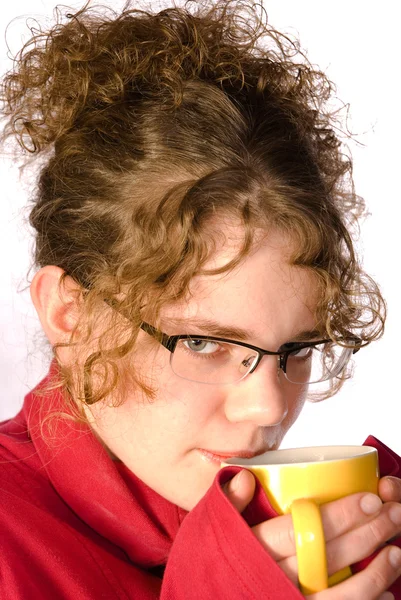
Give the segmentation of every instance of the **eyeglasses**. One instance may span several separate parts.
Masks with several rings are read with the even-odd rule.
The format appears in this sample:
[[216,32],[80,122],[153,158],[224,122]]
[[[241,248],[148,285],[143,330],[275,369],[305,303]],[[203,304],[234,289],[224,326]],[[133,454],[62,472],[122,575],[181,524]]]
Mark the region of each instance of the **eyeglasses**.
[[345,345],[336,343],[329,339],[325,339],[308,342],[292,342],[282,345],[279,351],[273,352],[256,347],[252,345],[223,338],[200,335],[167,335],[144,321],[140,327],[170,352],[170,362],[172,370],[177,376],[190,381],[207,384],[228,384],[237,383],[255,371],[264,355],[277,356],[278,371],[282,371],[287,380],[296,384],[310,384],[323,382],[339,376],[347,365],[352,355],[361,348],[356,345],[362,341],[354,336],[340,341]]

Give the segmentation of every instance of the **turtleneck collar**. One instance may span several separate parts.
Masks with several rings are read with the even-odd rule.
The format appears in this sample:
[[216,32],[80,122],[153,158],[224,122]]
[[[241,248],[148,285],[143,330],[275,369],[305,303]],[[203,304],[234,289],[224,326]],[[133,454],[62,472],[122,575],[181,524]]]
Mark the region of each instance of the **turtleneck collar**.
[[54,361],[46,378],[31,392],[25,397],[24,404],[18,419],[13,421],[21,425],[31,440],[39,460],[35,462],[39,471],[47,477],[59,495],[74,513],[98,533],[125,551],[133,563],[147,568],[165,564],[173,541],[187,512],[163,498],[144,483],[121,462],[113,461],[88,424],[79,423],[61,413],[71,414],[60,389],[54,389],[43,394],[43,390],[51,386],[58,377],[58,367]]

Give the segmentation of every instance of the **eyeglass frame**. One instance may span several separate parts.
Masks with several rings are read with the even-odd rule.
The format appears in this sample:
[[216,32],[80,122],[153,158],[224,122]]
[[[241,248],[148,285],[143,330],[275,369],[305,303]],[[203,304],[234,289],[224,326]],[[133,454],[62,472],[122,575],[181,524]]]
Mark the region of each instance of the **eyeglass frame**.
[[[278,369],[283,371],[285,378],[292,383],[302,385],[298,382],[291,382],[287,377],[286,372],[288,357],[292,352],[306,348],[313,347],[325,343],[334,342],[330,339],[324,339],[307,342],[290,342],[281,346],[292,345],[291,349],[274,352],[266,350],[244,342],[218,337],[211,336],[207,335],[189,334],[169,335],[159,330],[146,322],[142,322],[141,329],[151,336],[173,354],[177,345],[180,340],[205,340],[228,343],[247,348],[257,353],[258,357],[251,369],[241,378],[241,380],[253,373],[265,355],[280,357],[278,363]],[[351,335],[348,339],[360,343],[361,339]],[[352,350],[352,356],[360,350],[360,346]],[[208,383],[200,381],[197,383]]]
[[[287,378],[286,371],[286,366],[289,355],[294,351],[316,346],[320,344],[334,342],[330,338],[306,342],[289,342],[281,347],[291,344],[293,348],[286,350],[276,351],[276,352],[265,350],[256,346],[240,341],[200,334],[187,334],[169,335],[156,328],[148,323],[143,321],[140,326],[143,331],[152,337],[173,354],[178,343],[181,339],[202,340],[207,340],[228,343],[247,348],[258,353],[258,358],[250,370],[241,379],[241,380],[253,373],[265,355],[280,357],[278,366],[278,370],[283,371],[284,375],[289,382],[298,385],[303,385],[299,383],[292,382]],[[104,299],[105,303],[111,308],[118,312],[129,321],[131,321],[120,307],[117,301],[109,299]],[[358,343],[362,342],[361,338],[351,335],[347,339],[352,340]],[[352,356],[360,350],[361,346],[352,350]],[[208,383],[199,381],[198,383],[208,384]]]

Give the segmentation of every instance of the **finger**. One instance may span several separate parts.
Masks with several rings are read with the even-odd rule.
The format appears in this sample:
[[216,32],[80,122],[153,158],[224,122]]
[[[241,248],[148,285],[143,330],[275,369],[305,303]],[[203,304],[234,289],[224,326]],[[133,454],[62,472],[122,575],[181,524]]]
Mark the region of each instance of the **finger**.
[[360,493],[348,496],[321,506],[321,512],[325,538],[327,542],[367,522],[376,517],[383,508],[383,505],[380,498],[373,494]]
[[255,490],[255,478],[249,470],[243,469],[238,473],[228,482],[222,486],[223,491],[236,509],[241,513],[253,498]]
[[389,503],[384,505],[382,510],[377,517],[365,524],[334,539],[327,543],[327,562],[329,576],[337,572],[347,566],[360,561],[369,556],[389,540],[394,537],[398,536],[401,532],[401,506],[397,503]]
[[[383,506],[379,497],[373,494],[359,493],[320,506],[325,537],[327,542],[370,520],[379,513]],[[252,528],[256,537],[274,559],[278,561],[295,555],[295,542],[292,519],[291,515],[284,515],[261,523]]]
[[261,523],[252,527],[252,531],[261,544],[275,561],[279,561],[295,554],[295,541],[293,523],[291,515],[283,515]]
[[[377,517],[364,524],[333,539],[326,544],[328,574],[330,576],[348,566],[360,561],[369,556],[379,548],[383,546],[385,542],[401,533],[401,506],[397,503],[389,503],[384,505],[382,510]],[[280,567],[292,581],[296,582],[297,576],[297,561],[296,556],[292,555],[279,561]]]
[[383,502],[401,502],[401,479],[394,477],[388,476],[380,479],[379,484],[379,495]]
[[339,584],[321,592],[306,596],[307,600],[338,600],[339,597],[342,600],[378,600],[383,593],[388,589],[401,574],[401,550],[394,546],[388,546],[380,552],[378,556],[362,571],[356,574]]

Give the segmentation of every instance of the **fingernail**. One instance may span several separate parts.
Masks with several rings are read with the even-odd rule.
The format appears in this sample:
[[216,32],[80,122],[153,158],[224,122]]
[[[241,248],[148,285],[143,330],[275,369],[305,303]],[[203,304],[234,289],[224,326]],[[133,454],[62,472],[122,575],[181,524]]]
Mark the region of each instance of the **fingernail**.
[[390,592],[385,592],[385,593],[381,595],[378,599],[379,600],[395,600],[395,599],[394,595]]
[[392,507],[389,511],[389,516],[392,522],[396,525],[401,525],[401,506],[397,506],[397,505]]
[[388,559],[393,568],[397,568],[401,566],[401,549],[395,546],[393,546],[390,550]]
[[370,515],[376,513],[380,510],[382,506],[382,502],[378,496],[371,493],[364,495],[360,501],[360,506],[362,510],[365,514]]
[[242,473],[242,471],[239,472],[239,473],[235,475],[235,477],[231,480],[229,488],[230,488],[230,491],[235,492],[239,487],[239,483]]

